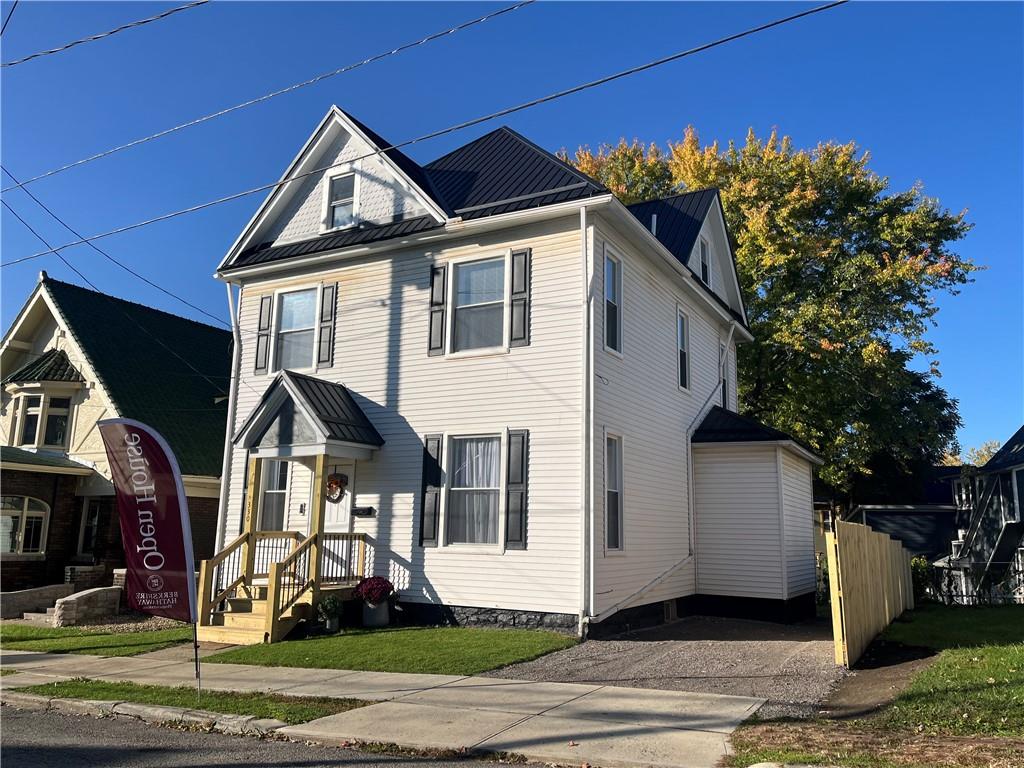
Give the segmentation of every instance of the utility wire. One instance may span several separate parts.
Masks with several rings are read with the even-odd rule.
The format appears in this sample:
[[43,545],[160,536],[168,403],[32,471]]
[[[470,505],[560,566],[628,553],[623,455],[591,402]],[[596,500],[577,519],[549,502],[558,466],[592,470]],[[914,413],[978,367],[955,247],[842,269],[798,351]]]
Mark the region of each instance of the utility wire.
[[[68,261],[63,255],[58,253],[58,257],[65,265],[85,282],[97,293],[111,300],[130,322],[136,326],[202,378],[206,380],[219,394],[225,394],[221,385],[215,383],[212,378],[201,372],[189,361],[178,353],[157,336],[132,317],[127,310],[113,299],[102,292],[79,270]],[[12,214],[38,239],[47,247],[51,247],[44,237],[40,234],[30,225],[4,200],[0,200],[1,204]]]
[[577,93],[690,56],[781,25],[846,4],[850,0],[838,0],[831,3],[820,6],[745,30],[687,50],[683,51],[582,84],[451,126],[341,162],[318,168],[283,179],[128,225],[24,257],[4,262],[0,267],[10,266],[44,256],[77,245],[104,238],[202,210],[264,191],[271,190],[305,177],[338,167],[455,132]]
[[6,192],[17,187],[21,187],[39,180],[108,156],[228,114],[320,82],[327,79],[359,68],[410,49],[456,33],[468,28],[534,3],[537,0],[523,0],[523,1],[400,46],[385,52],[380,53],[358,62],[321,74],[309,79],[191,120],[153,134],[122,144],[32,177],[12,187],[5,188],[0,191]]
[[[100,248],[92,242],[88,242],[89,247],[122,269],[153,288],[197,311],[225,327],[230,328],[230,324],[217,316],[192,303],[181,296],[157,284]],[[21,190],[27,195],[44,211],[74,236],[82,239],[83,236],[57,215],[27,188]],[[0,169],[16,183],[18,183],[17,178],[4,166],[0,164]]]
[[0,64],[2,68],[10,67],[24,63],[34,59],[61,52],[85,43],[100,40],[123,31],[145,25],[163,19],[176,13],[206,4],[211,0],[197,0],[188,4],[173,8],[148,18],[128,23],[111,30],[76,40],[55,48],[37,52],[16,60]]
[[2,36],[6,29],[15,10],[18,5],[20,0],[14,0],[13,4],[7,16],[0,27],[0,36]]

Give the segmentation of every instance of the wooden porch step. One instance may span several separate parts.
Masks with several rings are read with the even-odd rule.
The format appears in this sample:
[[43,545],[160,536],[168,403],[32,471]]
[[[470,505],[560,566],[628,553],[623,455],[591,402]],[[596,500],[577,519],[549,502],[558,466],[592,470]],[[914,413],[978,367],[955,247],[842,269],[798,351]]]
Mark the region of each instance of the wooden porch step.
[[[198,638],[200,642],[212,642],[237,645],[247,645],[262,644],[265,640],[265,631],[262,623],[258,628],[233,626],[198,626]],[[282,639],[298,624],[299,619],[294,617],[284,619],[280,622]]]
[[[213,622],[215,626],[261,629],[266,626],[266,610],[264,605],[260,611],[229,611],[214,613]],[[301,619],[309,618],[312,612],[310,604],[298,604],[291,607],[283,620],[292,620],[297,621]]]

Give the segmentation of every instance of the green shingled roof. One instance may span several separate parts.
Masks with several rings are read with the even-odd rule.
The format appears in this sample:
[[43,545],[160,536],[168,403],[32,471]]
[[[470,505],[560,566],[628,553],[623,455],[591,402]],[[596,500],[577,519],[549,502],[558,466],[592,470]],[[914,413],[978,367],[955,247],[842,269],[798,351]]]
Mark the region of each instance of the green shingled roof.
[[80,382],[84,379],[74,367],[63,350],[51,349],[44,353],[38,358],[29,362],[3,379],[2,384],[48,381],[59,382]]
[[46,277],[43,283],[121,417],[142,421],[157,430],[171,445],[183,474],[220,476],[222,463],[231,359],[231,333],[224,330]]
[[9,446],[0,446],[0,464],[16,464],[71,469],[90,470],[87,466],[61,456],[43,453],[39,453]]

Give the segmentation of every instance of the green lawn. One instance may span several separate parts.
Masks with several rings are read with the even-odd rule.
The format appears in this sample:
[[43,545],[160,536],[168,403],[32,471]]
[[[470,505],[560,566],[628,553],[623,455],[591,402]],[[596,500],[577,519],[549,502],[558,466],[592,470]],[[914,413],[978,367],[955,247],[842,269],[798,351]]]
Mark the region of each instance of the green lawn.
[[253,715],[259,718],[272,718],[291,724],[300,723],[363,706],[369,703],[352,699],[341,699],[310,697],[294,697],[263,693],[257,694],[204,691],[198,699],[195,688],[146,685],[124,682],[111,682],[83,679],[19,688],[19,691],[51,697],[131,702],[198,709],[223,714]]
[[790,763],[818,763],[865,768],[1011,765],[1020,753],[1020,740],[1024,735],[1024,606],[955,607],[926,604],[893,623],[882,636],[887,641],[937,650],[935,662],[919,672],[898,698],[874,716],[851,722],[818,721],[767,723],[751,722],[732,734],[734,753],[730,765],[746,766],[763,761]]
[[401,628],[378,630],[350,630],[338,635],[280,642],[275,644],[240,647],[207,657],[204,661],[215,663],[239,663],[269,666],[306,667],[394,672],[471,675],[518,662],[530,660],[576,644],[575,638],[545,631],[462,628]]
[[164,630],[114,633],[93,631],[71,627],[52,628],[3,623],[0,627],[0,647],[5,649],[57,653],[74,653],[105,656],[129,656],[173,646],[190,640],[193,632],[189,626]]

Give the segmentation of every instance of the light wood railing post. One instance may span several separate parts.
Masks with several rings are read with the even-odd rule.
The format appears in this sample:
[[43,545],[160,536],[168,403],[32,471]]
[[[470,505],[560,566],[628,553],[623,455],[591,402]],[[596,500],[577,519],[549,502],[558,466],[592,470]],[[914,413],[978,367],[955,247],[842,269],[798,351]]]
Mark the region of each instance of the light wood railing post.
[[355,575],[357,579],[361,579],[365,577],[366,561],[366,541],[365,537],[360,537],[358,541],[358,563]]
[[325,517],[327,454],[316,455],[312,480],[313,484],[311,506],[310,533],[313,540],[310,546],[309,576],[312,583],[312,608],[315,612],[318,603],[321,583],[321,561],[323,554],[323,537]]
[[281,583],[281,564],[277,562],[272,562],[269,567],[266,601],[265,626],[265,642],[270,643],[277,642],[280,638],[278,608]]
[[200,626],[206,626],[210,625],[211,619],[213,588],[212,580],[214,568],[210,567],[208,559],[200,562],[200,589],[197,610],[198,608],[198,622]]
[[255,534],[258,523],[259,502],[262,470],[262,459],[250,455],[248,470],[246,504],[243,531],[247,538],[243,546],[242,569],[244,577],[244,585],[251,588],[255,563],[256,547]]

